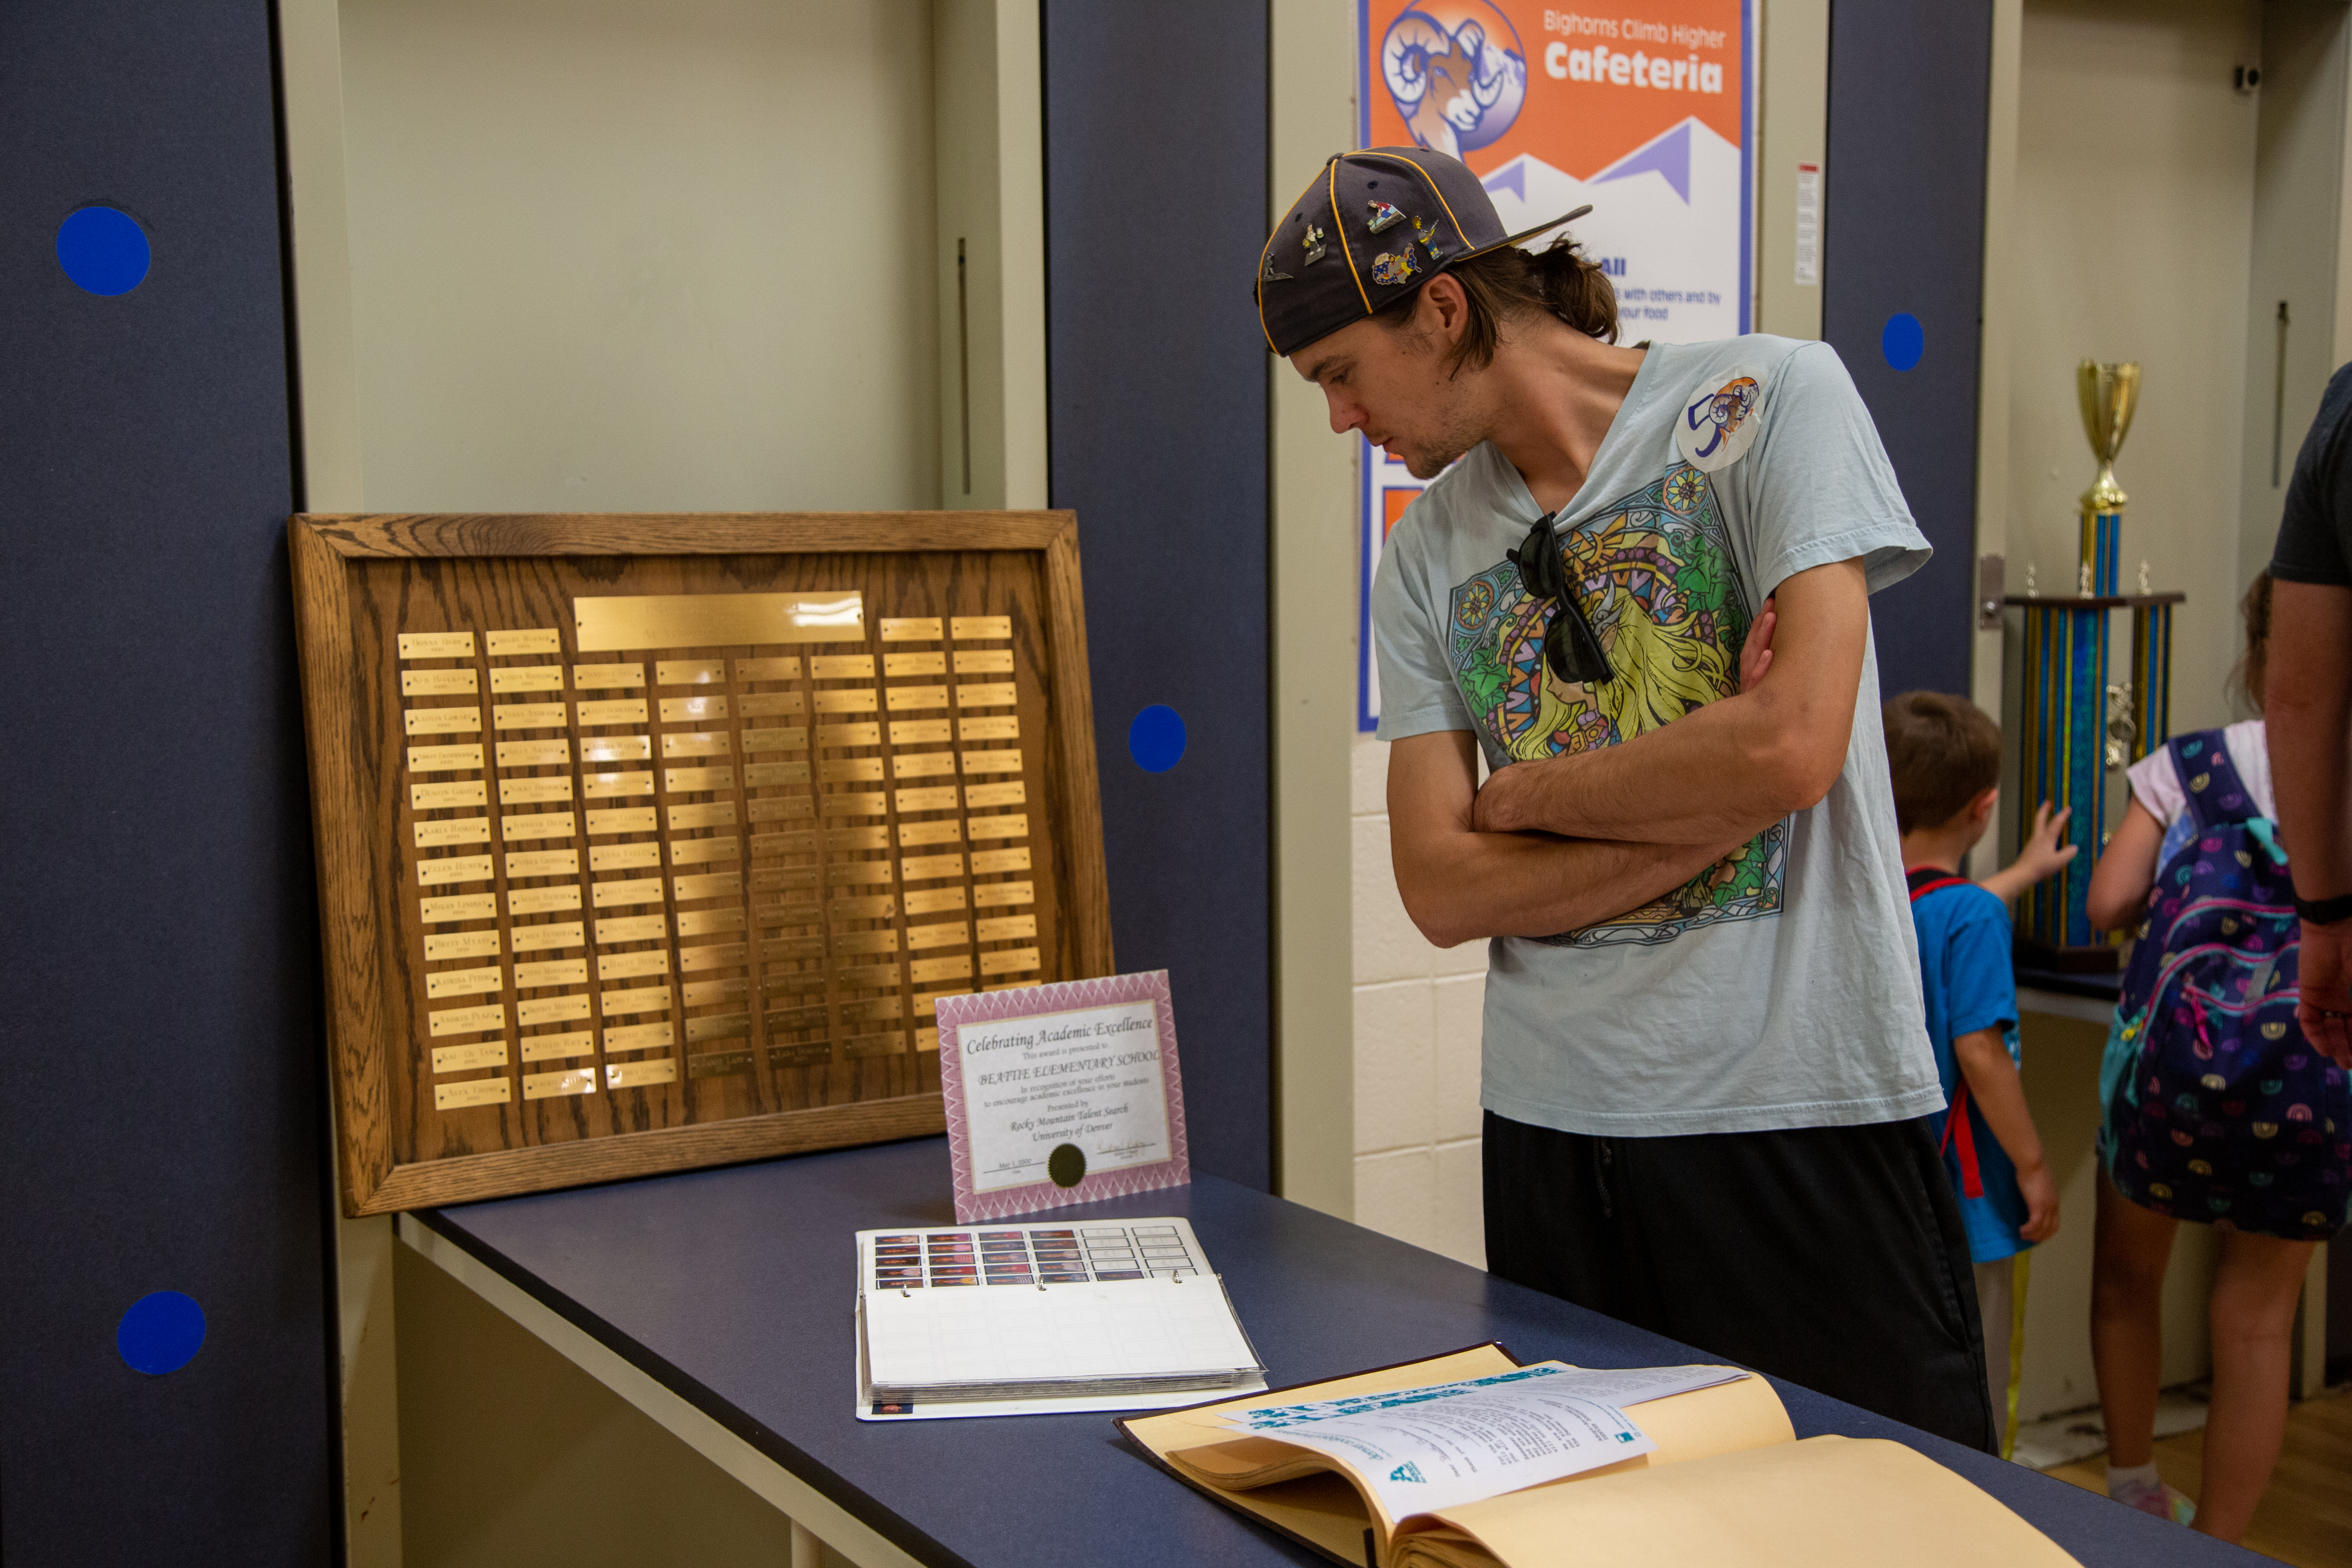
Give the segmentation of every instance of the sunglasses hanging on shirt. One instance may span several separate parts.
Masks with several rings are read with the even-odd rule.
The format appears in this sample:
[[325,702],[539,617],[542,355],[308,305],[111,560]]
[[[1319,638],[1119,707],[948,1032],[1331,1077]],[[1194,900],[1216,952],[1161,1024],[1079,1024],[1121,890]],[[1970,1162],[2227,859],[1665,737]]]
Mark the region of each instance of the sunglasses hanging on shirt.
[[1554,531],[1555,512],[1538,519],[1520,548],[1506,552],[1529,594],[1555,607],[1544,637],[1545,660],[1553,674],[1564,681],[1600,685],[1613,679],[1613,671],[1596,634],[1573,595],[1569,592],[1570,585]]

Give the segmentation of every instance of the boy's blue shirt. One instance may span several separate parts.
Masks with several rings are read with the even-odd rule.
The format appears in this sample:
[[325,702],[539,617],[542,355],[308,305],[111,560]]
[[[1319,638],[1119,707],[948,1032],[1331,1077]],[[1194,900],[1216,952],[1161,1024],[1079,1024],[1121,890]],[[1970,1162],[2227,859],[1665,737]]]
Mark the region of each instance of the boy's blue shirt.
[[[1911,904],[1920,957],[1927,1026],[1948,1103],[1961,1079],[1953,1044],[1956,1037],[1987,1028],[2000,1028],[2013,1063],[2021,1059],[2011,952],[2011,921],[2000,898],[1971,883],[1925,893]],[[1984,1196],[1965,1196],[1956,1141],[1943,1156],[1965,1222],[1972,1262],[1992,1262],[2013,1256],[2029,1247],[2018,1233],[2028,1214],[2012,1163],[1972,1100],[1968,1108]],[[1930,1124],[1940,1142],[1948,1112],[1932,1116]]]

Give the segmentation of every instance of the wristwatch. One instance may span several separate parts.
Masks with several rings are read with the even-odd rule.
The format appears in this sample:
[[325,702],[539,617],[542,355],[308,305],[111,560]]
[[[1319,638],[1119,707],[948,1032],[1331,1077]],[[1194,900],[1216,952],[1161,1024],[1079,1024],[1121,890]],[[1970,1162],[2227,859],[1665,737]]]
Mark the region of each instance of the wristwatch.
[[2352,918],[2352,892],[2319,900],[2306,900],[2298,895],[2293,900],[2296,912],[2303,922],[2317,926],[2332,925]]

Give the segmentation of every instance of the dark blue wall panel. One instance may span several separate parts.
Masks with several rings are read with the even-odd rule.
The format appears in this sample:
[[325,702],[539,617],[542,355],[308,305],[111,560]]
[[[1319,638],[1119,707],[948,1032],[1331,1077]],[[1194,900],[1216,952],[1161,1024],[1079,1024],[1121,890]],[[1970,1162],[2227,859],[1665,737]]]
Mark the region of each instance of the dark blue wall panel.
[[[1873,414],[1913,511],[1937,553],[1927,568],[1874,600],[1874,622],[1883,691],[1926,688],[1966,695],[1970,682],[1985,162],[1991,23],[1991,0],[1845,0],[1832,8],[1829,78],[1822,331],[1843,357]],[[1925,352],[1912,369],[1897,370],[1881,348],[1886,322],[1899,312],[1915,316],[1924,330]]]
[[[314,920],[283,522],[293,505],[269,9],[261,0],[25,0],[0,15],[0,724],[10,740],[0,801],[10,833],[0,889],[0,1142],[7,1203],[0,1280],[0,1518],[11,1564],[318,1564],[332,1552],[336,1503]],[[114,298],[84,292],[59,268],[55,236],[69,213],[96,203],[125,210],[145,229],[153,260],[143,283]],[[207,1320],[203,1347],[182,1370],[148,1376],[117,1354],[117,1322],[136,1300],[162,1289],[193,1296]]]
[[[1050,0],[1045,9],[1051,503],[1078,512],[1116,952],[1122,970],[1170,969],[1176,1000],[1192,1157],[1202,1169],[1263,1188],[1270,1183],[1270,950],[1266,362],[1249,289],[1266,225],[1267,24],[1265,0],[1213,0],[1181,6]],[[1154,703],[1175,708],[1186,726],[1187,749],[1172,770],[1149,773],[1129,752],[1135,715]]]

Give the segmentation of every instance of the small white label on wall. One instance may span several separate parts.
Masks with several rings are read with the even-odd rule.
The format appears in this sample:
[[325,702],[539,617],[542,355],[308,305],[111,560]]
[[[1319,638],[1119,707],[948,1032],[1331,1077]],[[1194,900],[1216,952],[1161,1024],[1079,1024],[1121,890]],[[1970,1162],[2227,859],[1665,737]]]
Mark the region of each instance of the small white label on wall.
[[1821,195],[1821,169],[1817,163],[1798,164],[1796,186],[1796,212],[1794,232],[1794,283],[1799,286],[1819,286]]

